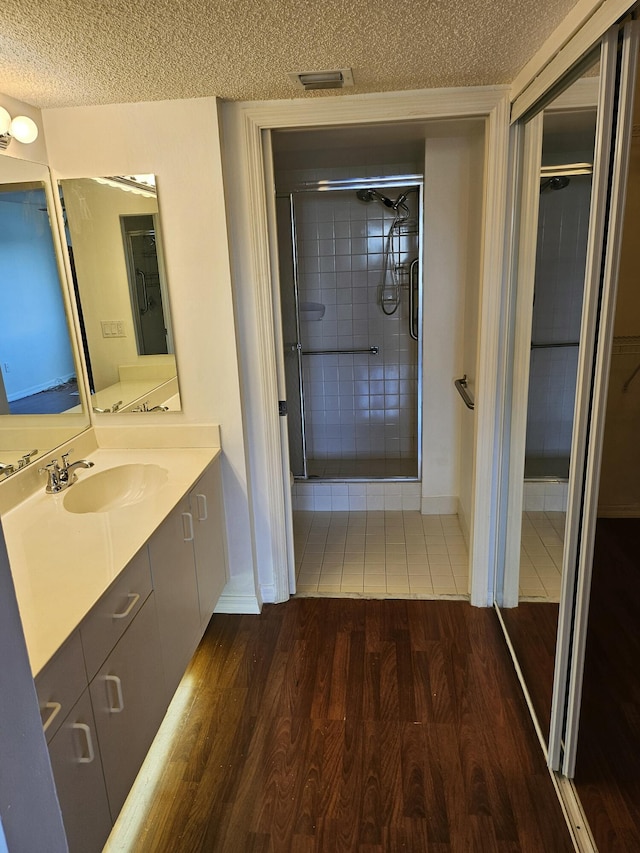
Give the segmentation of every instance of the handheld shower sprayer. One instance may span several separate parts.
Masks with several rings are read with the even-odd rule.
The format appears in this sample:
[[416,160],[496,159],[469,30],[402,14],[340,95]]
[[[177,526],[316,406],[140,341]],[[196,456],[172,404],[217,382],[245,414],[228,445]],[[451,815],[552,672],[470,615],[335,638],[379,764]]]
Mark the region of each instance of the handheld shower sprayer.
[[394,201],[381,193],[377,190],[372,188],[362,189],[356,191],[356,195],[359,200],[368,203],[373,201],[377,201],[396,212],[400,208],[407,211],[406,202],[408,195],[412,192],[417,192],[417,187],[411,187],[400,194],[396,200]]

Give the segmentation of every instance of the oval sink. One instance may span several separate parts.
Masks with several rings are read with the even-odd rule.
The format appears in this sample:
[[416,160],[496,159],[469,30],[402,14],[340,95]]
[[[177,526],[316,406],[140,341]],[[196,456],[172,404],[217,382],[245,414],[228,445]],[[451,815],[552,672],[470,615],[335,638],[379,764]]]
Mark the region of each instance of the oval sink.
[[66,492],[63,501],[65,509],[74,513],[95,513],[104,512],[138,503],[157,491],[169,479],[167,470],[155,464],[124,464],[93,474],[71,485]]

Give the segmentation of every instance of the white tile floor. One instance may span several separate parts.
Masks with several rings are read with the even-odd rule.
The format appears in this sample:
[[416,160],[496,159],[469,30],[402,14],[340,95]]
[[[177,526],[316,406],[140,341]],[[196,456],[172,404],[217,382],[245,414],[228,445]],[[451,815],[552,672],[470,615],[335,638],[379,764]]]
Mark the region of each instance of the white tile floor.
[[566,516],[564,512],[523,512],[519,592],[521,598],[544,599],[553,602],[559,602],[561,590],[561,575],[564,541],[564,533]]
[[322,512],[298,511],[294,514],[294,531],[298,595],[363,595],[371,597],[431,597],[443,595],[468,596],[468,553],[457,515],[422,515],[417,511],[362,511]]

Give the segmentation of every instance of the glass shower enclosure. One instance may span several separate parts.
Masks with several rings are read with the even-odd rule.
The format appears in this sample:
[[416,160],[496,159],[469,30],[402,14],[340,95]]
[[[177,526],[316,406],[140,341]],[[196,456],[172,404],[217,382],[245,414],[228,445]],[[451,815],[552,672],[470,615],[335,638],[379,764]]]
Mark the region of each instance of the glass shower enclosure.
[[333,480],[419,479],[421,461],[421,395],[422,259],[422,175],[367,180],[326,182],[306,186],[276,198],[282,326],[286,383],[290,468],[296,479]]

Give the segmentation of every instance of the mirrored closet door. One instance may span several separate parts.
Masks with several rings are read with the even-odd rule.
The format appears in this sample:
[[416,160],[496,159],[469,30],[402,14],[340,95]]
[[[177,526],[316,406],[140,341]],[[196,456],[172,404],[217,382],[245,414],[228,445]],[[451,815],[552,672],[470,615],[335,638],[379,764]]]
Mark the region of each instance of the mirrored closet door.
[[567,538],[570,482],[573,476],[574,492],[578,492],[584,455],[575,418],[579,382],[585,383],[589,377],[579,375],[581,358],[585,361],[584,347],[592,347],[598,260],[596,249],[599,193],[596,174],[603,166],[597,159],[596,142],[601,84],[601,54],[598,49],[575,80],[559,96],[522,125],[522,189],[515,314],[512,396],[512,441],[510,453],[509,527],[504,582],[500,597],[501,615],[523,674],[542,736],[547,740],[550,729],[558,623],[563,577],[575,559]]
[[640,582],[636,590],[637,546],[640,542],[640,494],[636,470],[640,405],[634,403],[640,384],[640,303],[637,282],[637,218],[640,202],[635,130],[640,114],[636,77],[639,37],[638,22],[630,19],[612,29],[569,79],[522,119],[515,129],[519,160],[519,221],[515,240],[511,397],[507,409],[510,429],[508,496],[504,503],[505,545],[498,586],[499,613],[551,768],[557,771],[558,783],[583,849],[637,849],[640,845],[640,778],[634,759],[639,749],[640,681],[636,676],[639,642]]

